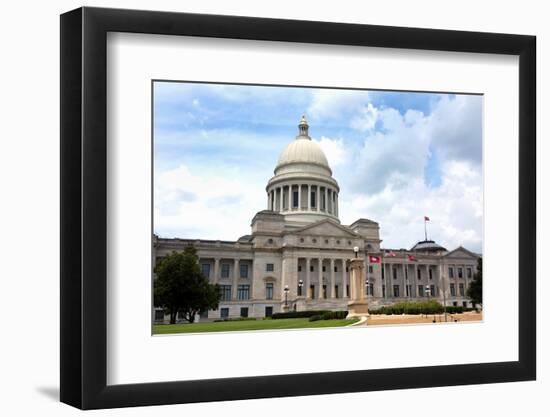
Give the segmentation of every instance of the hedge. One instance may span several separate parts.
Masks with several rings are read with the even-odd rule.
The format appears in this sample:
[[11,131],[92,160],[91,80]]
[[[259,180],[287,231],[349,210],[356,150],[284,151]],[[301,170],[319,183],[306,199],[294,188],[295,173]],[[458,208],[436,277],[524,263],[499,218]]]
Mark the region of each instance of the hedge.
[[309,311],[292,311],[284,313],[275,313],[272,315],[272,319],[277,319],[298,318],[308,318],[317,315],[322,315],[331,311],[329,310],[311,310]]
[[235,321],[253,321],[257,319],[253,317],[239,317],[237,318],[233,318],[217,319],[212,321],[214,322],[218,322]]
[[400,302],[390,306],[384,306],[374,310],[369,310],[369,314],[385,314],[390,315],[413,314],[440,314],[444,312],[444,307],[438,302],[434,300],[429,301],[413,302]]
[[344,319],[348,316],[348,311],[329,311],[322,314],[318,314],[314,315],[309,318],[309,321],[328,320],[339,320]]

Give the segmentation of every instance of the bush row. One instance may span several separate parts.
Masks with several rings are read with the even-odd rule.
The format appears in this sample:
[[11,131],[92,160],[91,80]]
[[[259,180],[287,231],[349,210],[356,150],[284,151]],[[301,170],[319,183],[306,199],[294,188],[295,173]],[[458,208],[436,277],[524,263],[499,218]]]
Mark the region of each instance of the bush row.
[[314,315],[309,318],[309,321],[328,320],[341,320],[346,318],[348,313],[348,311],[331,311],[327,312],[323,313],[325,314],[320,314]]
[[212,321],[217,322],[235,321],[252,321],[257,319],[253,317],[239,317],[237,318],[233,318],[217,319]]
[[389,306],[384,306],[374,310],[369,310],[369,314],[385,314],[389,315],[414,314],[438,314],[443,313],[444,309],[442,305],[438,302],[434,300],[429,301],[415,302],[402,302]]
[[309,311],[292,311],[284,313],[275,313],[272,315],[272,319],[277,319],[298,318],[308,318],[317,315],[322,315],[331,311],[327,310],[311,310]]

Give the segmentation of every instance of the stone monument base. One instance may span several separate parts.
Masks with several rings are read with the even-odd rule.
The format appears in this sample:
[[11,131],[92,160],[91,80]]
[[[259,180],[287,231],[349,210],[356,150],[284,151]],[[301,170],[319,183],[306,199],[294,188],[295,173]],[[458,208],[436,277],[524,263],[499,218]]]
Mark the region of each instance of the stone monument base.
[[347,318],[366,316],[368,316],[368,304],[365,302],[361,302],[357,301],[359,302],[352,302],[348,304],[348,313]]

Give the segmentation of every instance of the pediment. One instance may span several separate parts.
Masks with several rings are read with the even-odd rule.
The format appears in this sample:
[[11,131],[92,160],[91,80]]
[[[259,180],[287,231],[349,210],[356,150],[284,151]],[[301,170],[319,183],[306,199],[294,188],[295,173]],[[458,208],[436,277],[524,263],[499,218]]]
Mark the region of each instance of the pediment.
[[460,246],[444,255],[445,258],[455,259],[476,259],[480,256]]
[[290,233],[300,235],[328,236],[335,237],[358,238],[358,235],[348,228],[337,223],[329,219],[325,219],[311,224],[295,230]]

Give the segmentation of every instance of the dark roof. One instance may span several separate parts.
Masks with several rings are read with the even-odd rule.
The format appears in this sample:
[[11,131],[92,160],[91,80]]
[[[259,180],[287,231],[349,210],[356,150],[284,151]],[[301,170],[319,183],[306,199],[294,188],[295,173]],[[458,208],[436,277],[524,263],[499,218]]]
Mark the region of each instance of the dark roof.
[[426,252],[437,252],[446,251],[448,250],[435,242],[436,241],[430,240],[423,240],[425,241],[420,241],[412,247],[411,251]]

